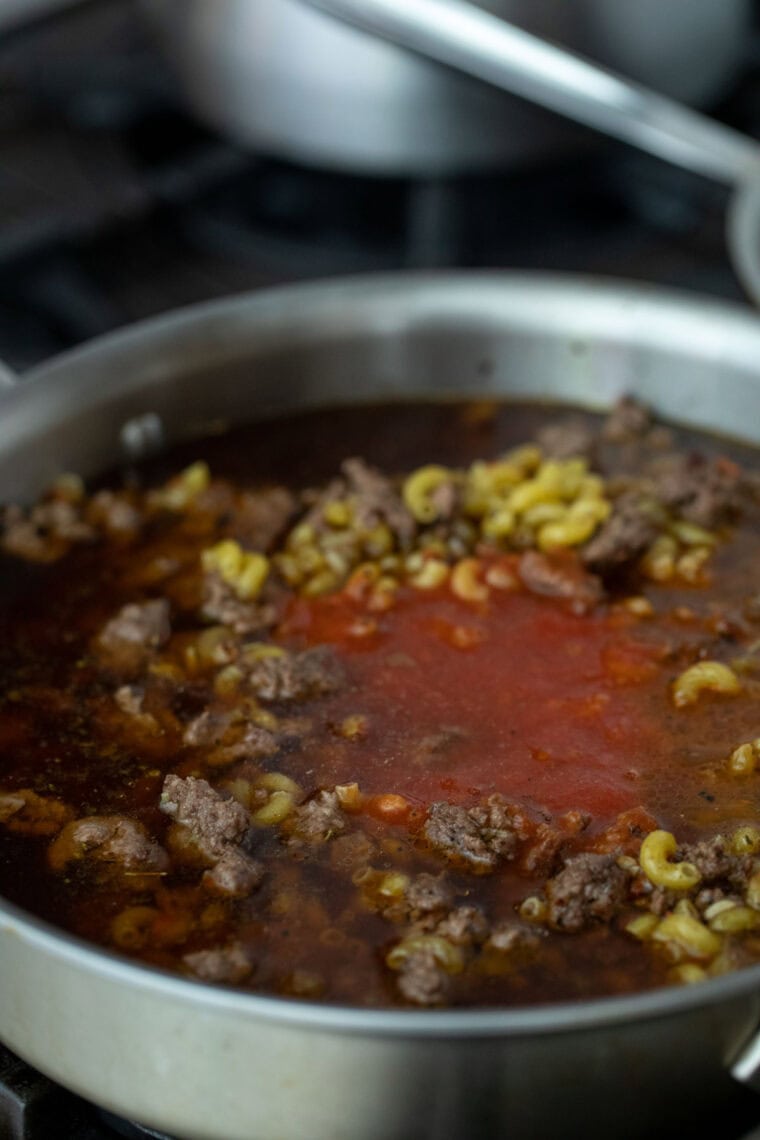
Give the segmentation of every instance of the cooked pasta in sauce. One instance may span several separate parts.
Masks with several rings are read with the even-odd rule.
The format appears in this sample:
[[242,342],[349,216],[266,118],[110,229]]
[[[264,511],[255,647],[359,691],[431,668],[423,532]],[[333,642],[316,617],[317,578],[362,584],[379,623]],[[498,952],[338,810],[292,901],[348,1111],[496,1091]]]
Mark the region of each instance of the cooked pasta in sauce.
[[91,489],[65,474],[35,506],[4,509],[0,657],[0,892],[29,911],[105,948],[202,980],[262,992],[367,1006],[520,1005],[691,983],[760,960],[760,724],[756,713],[760,684],[760,482],[751,449],[657,425],[647,409],[626,398],[606,418],[535,404],[413,404],[307,413],[197,442]]

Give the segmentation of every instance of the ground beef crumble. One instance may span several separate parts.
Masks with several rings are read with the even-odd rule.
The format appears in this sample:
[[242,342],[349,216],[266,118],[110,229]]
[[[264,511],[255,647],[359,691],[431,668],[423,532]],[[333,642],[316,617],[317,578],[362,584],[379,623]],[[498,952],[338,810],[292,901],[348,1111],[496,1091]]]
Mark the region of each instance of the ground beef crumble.
[[653,418],[651,410],[643,403],[628,395],[623,395],[617,401],[608,415],[603,425],[601,433],[604,440],[614,443],[623,443],[638,439],[645,435],[652,426]]
[[585,420],[574,417],[559,422],[546,425],[536,433],[536,441],[544,456],[554,459],[561,460],[576,457],[592,458],[595,452],[597,443],[597,433]]
[[632,491],[620,496],[615,502],[612,513],[582,551],[582,558],[585,565],[603,576],[630,564],[642,556],[657,536],[659,527],[650,507],[640,494]]
[[630,875],[618,865],[617,858],[611,854],[596,854],[584,853],[568,859],[560,873],[546,884],[546,894],[548,902],[548,921],[554,929],[575,934],[596,921],[608,922],[626,899]]
[[97,534],[95,528],[83,519],[79,507],[64,499],[54,498],[34,506],[28,513],[13,504],[0,510],[1,544],[7,552],[30,561],[49,562],[60,558],[74,543],[93,541]]
[[201,851],[211,859],[217,860],[223,857],[229,845],[240,842],[248,829],[250,822],[248,814],[240,803],[214,789],[207,781],[193,777],[184,778],[171,774],[165,778],[160,805],[161,810],[188,829],[197,843]]
[[534,948],[540,944],[542,938],[546,937],[546,932],[543,928],[526,924],[513,919],[505,919],[494,925],[485,944],[486,948],[501,953],[507,954],[517,950]]
[[462,905],[449,912],[436,928],[436,934],[459,946],[471,946],[479,944],[485,941],[489,934],[489,925],[483,913],[478,907],[467,905]]
[[736,888],[744,887],[747,879],[753,870],[755,861],[752,855],[738,856],[730,850],[727,840],[719,835],[696,843],[682,845],[677,852],[677,858],[695,865],[702,876],[702,886],[720,884]]
[[227,946],[202,950],[184,955],[183,962],[194,976],[206,982],[234,985],[242,982],[251,974],[254,964],[249,950],[240,942],[234,942]]
[[498,796],[492,796],[485,804],[469,809],[443,801],[432,804],[423,829],[424,837],[430,846],[450,861],[459,864],[476,873],[487,873],[494,870],[500,861],[512,858],[517,850],[517,840],[508,805]]
[[29,836],[54,836],[72,818],[73,812],[66,804],[53,797],[42,797],[30,789],[23,788],[10,792],[0,792],[0,821],[8,831]]
[[337,795],[334,791],[323,790],[299,807],[294,814],[290,827],[291,839],[310,845],[320,844],[341,833],[346,829],[346,819],[341,809]]
[[413,921],[424,915],[443,912],[450,907],[453,899],[453,893],[451,887],[442,875],[435,876],[424,872],[414,877],[406,891],[405,900],[409,910],[409,914]]
[[263,657],[253,664],[247,678],[247,685],[259,699],[269,702],[305,701],[334,692],[343,682],[343,670],[334,653],[328,646],[318,646],[298,653],[283,651],[275,655]]
[[169,859],[162,847],[150,838],[146,830],[140,823],[123,816],[91,816],[67,824],[48,849],[48,861],[54,870],[61,871],[71,862],[85,858],[98,864],[101,869],[118,876],[135,873],[161,873],[169,868]]
[[166,644],[171,634],[169,602],[162,598],[143,602],[127,604],[105,625],[95,639],[94,648],[106,668],[117,674],[128,676],[136,674],[144,668],[156,650]]
[[215,572],[210,572],[204,577],[201,613],[205,620],[219,623],[241,636],[263,635],[272,629],[278,620],[280,612],[276,601],[264,598],[258,601],[243,601],[235,594],[234,589]]
[[424,945],[411,954],[401,968],[397,981],[398,989],[402,996],[415,1005],[434,1006],[443,1004],[449,995],[452,979],[439,963],[432,949]]
[[657,483],[657,493],[661,501],[678,513],[684,519],[702,527],[711,528],[731,520],[737,516],[743,504],[746,486],[739,468],[725,460],[709,460],[699,455],[678,457],[668,470],[662,473]]
[[529,591],[538,595],[566,599],[577,612],[584,612],[598,603],[602,596],[602,587],[599,579],[585,570],[575,556],[564,554],[547,555],[535,550],[527,550],[519,557],[518,570],[521,581]]
[[264,876],[264,866],[245,852],[235,847],[228,847],[212,868],[204,872],[201,882],[206,888],[216,893],[230,897],[245,897],[259,886]]
[[275,542],[283,533],[296,512],[298,505],[296,497],[290,490],[282,486],[264,487],[253,493],[247,492],[241,496],[235,515],[235,531],[237,540],[247,549],[259,551],[268,551]]
[[402,548],[408,547],[416,532],[416,523],[389,479],[358,457],[344,460],[342,470],[348,484],[349,492],[355,496],[355,512],[357,521],[361,527],[369,530],[381,522],[385,523],[396,537]]

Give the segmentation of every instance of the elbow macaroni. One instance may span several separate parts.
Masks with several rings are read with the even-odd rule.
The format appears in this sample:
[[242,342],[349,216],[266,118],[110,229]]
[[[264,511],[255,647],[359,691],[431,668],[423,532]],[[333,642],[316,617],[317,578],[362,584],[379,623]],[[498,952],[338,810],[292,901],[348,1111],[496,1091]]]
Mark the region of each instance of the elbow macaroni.
[[741,691],[741,684],[738,677],[730,667],[721,662],[709,660],[699,662],[685,670],[674,682],[672,693],[674,704],[680,708],[695,703],[704,691],[708,691],[728,695],[735,695]]
[[683,891],[688,890],[700,883],[701,875],[696,866],[687,862],[675,863],[670,861],[677,849],[677,842],[672,834],[663,830],[656,830],[649,834],[642,842],[639,859],[643,871],[653,884],[670,890]]

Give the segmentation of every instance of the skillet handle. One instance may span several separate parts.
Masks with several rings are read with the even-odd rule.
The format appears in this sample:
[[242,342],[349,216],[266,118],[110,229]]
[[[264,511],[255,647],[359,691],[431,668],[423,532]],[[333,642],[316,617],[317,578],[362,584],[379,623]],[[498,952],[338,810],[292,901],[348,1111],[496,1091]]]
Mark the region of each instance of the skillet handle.
[[15,387],[19,383],[20,379],[17,373],[0,359],[0,394],[3,390]]
[[760,173],[760,145],[754,140],[590,61],[528,33],[467,0],[305,0],[311,6],[345,22],[477,78],[635,146],[676,165],[732,186]]
[[741,1053],[733,1062],[730,1069],[731,1075],[738,1081],[756,1092],[760,1092],[760,1031],[754,1035],[749,1044],[743,1047]]

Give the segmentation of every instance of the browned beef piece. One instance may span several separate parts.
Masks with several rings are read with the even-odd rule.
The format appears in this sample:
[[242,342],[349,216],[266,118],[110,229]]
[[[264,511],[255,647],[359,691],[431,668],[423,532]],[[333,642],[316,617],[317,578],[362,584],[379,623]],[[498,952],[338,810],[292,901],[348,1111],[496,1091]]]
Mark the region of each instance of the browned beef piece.
[[385,523],[396,537],[401,547],[406,548],[416,535],[416,522],[391,482],[388,478],[358,458],[344,460],[342,471],[347,481],[349,492],[356,497],[355,518],[361,528],[371,529],[380,523]]
[[273,756],[277,752],[279,747],[277,737],[268,730],[256,725],[249,725],[239,739],[231,743],[212,749],[206,757],[208,763],[215,767],[227,765],[240,761],[249,760],[254,761]]
[[233,897],[246,897],[261,883],[264,873],[263,865],[238,848],[230,846],[224,852],[214,867],[204,873],[202,879],[203,886],[217,894]]
[[137,508],[121,495],[109,490],[101,490],[92,497],[87,508],[87,521],[99,529],[117,538],[129,538],[138,532],[142,523],[142,517]]
[[48,849],[48,860],[54,871],[62,871],[70,862],[83,858],[91,859],[103,865],[112,865],[113,872],[121,874],[159,873],[168,869],[169,862],[168,857],[162,847],[151,839],[142,824],[126,817],[116,816],[93,816],[74,821],[66,825]]
[[707,528],[717,526],[735,517],[741,510],[745,488],[741,472],[735,465],[721,460],[709,460],[704,457],[695,455],[680,460],[661,475],[657,485],[657,496],[669,507],[686,520]]
[[512,808],[500,795],[491,795],[485,802],[470,809],[469,813],[479,830],[482,837],[494,854],[502,858],[510,858],[515,854],[516,844],[516,833],[512,818]]
[[52,561],[64,554],[72,543],[91,541],[96,535],[95,529],[82,519],[80,509],[69,501],[62,499],[53,499],[36,505],[28,514],[14,504],[2,510],[2,545],[8,552],[31,561]]
[[522,582],[530,592],[543,596],[563,598],[568,600],[577,611],[584,611],[594,606],[601,598],[602,592],[600,580],[586,571],[574,558],[563,555],[547,555],[535,550],[526,550],[521,554],[518,566],[518,573]]
[[568,837],[566,833],[558,830],[547,823],[540,823],[537,828],[535,835],[530,844],[523,853],[520,864],[522,870],[528,874],[545,878],[552,874],[562,846]]
[[94,528],[82,519],[80,507],[64,499],[55,498],[39,505],[32,510],[31,519],[38,528],[70,542],[91,541],[95,536]]
[[205,780],[192,777],[183,778],[170,773],[165,779],[160,804],[161,810],[188,829],[203,853],[211,860],[218,860],[224,855],[229,845],[237,843],[242,839],[249,827],[249,816],[241,804],[217,791]]
[[[727,897],[726,892],[719,887],[705,887],[697,892],[693,900],[696,907],[701,913],[716,902],[721,901]],[[741,902],[741,899],[736,899],[737,903]]]
[[0,793],[0,821],[9,831],[29,836],[54,836],[71,819],[74,813],[68,806],[58,799],[40,796],[31,789],[21,789]]
[[213,572],[205,575],[203,583],[204,594],[201,609],[204,619],[226,626],[240,636],[260,635],[266,632],[276,624],[279,614],[276,603],[265,598],[257,601],[243,601],[236,595],[232,586],[223,580],[219,574]]
[[436,934],[456,945],[463,946],[470,946],[482,944],[489,936],[489,924],[481,910],[476,907],[464,905],[454,909],[439,923],[436,929]]
[[544,933],[541,929],[512,919],[508,919],[500,922],[493,927],[486,943],[486,948],[505,953],[509,953],[519,949],[532,948],[538,945]]
[[649,408],[631,396],[623,396],[615,404],[609,414],[602,428],[602,437],[610,442],[619,443],[627,442],[645,435],[653,424],[653,416]]
[[248,684],[259,699],[274,702],[303,701],[330,694],[339,688],[344,678],[343,671],[332,649],[325,646],[318,646],[299,653],[285,652],[281,655],[263,657],[252,666],[248,675]]
[[436,486],[429,496],[429,500],[435,511],[437,520],[443,522],[449,522],[458,512],[462,499],[461,489],[455,481],[451,479],[442,482]]
[[660,887],[653,888],[649,891],[651,884],[645,883],[644,888],[646,892],[647,904],[647,908],[654,914],[661,917],[673,909],[680,896],[680,892],[670,891]]
[[156,649],[164,645],[170,637],[169,604],[166,599],[155,599],[149,601],[125,605],[103,628],[97,636],[94,643],[96,651],[105,667],[115,673],[126,676],[134,675],[146,666]]
[[255,724],[248,724],[245,729],[243,735],[234,747],[238,752],[240,757],[255,760],[272,755],[277,749],[277,739],[271,731]]
[[575,933],[598,921],[609,921],[626,898],[629,878],[628,873],[618,866],[615,855],[583,853],[567,860],[562,871],[546,884],[546,893],[549,906],[548,918],[551,925],[562,932]]
[[0,793],[0,822],[5,822],[22,811],[25,807],[26,801],[26,797],[18,792],[7,792],[5,793]]
[[31,561],[47,562],[56,559],[64,553],[66,546],[37,527],[21,508],[11,504],[2,510],[2,546],[9,554]]
[[446,999],[450,989],[450,977],[438,962],[431,948],[422,946],[406,960],[398,978],[398,987],[401,993],[408,1001],[422,1006],[441,1005]]
[[732,852],[726,839],[719,835],[706,840],[702,840],[694,844],[685,844],[680,847],[677,856],[679,861],[683,860],[694,864],[701,874],[703,887],[719,884],[741,890],[754,869],[754,859],[750,856],[738,856]]
[[228,709],[207,709],[186,725],[183,735],[183,742],[190,747],[206,747],[220,744],[231,727],[233,712]]
[[517,838],[511,822],[507,806],[497,797],[493,796],[483,805],[470,809],[442,801],[433,804],[422,832],[430,846],[451,861],[477,873],[486,873],[493,870],[502,859],[509,859],[514,856],[517,845]]
[[183,962],[194,975],[201,980],[214,983],[235,985],[245,980],[253,971],[253,961],[248,950],[240,942],[233,942],[227,946],[198,951],[184,955]]
[[300,806],[294,814],[292,830],[293,837],[308,844],[317,844],[322,843],[345,830],[346,824],[336,793],[332,791],[321,791],[316,796]]
[[559,422],[548,424],[537,432],[536,441],[544,456],[559,460],[564,460],[573,457],[591,458],[596,444],[596,434],[592,426],[580,418],[574,417]]
[[304,502],[308,505],[308,509],[301,519],[301,523],[309,526],[319,533],[330,528],[324,518],[324,508],[329,504],[336,501],[343,501],[348,493],[347,482],[343,479],[332,479],[322,490],[306,490],[303,495]]
[[235,710],[214,708],[206,710],[186,725],[182,742],[191,747],[210,748],[215,749],[209,759],[215,764],[231,763],[236,760],[255,759],[273,755],[277,750],[277,739],[272,732],[255,724],[243,724],[237,717]]
[[267,551],[283,532],[294,514],[297,506],[296,498],[286,487],[275,486],[243,494],[235,514],[234,532],[236,538],[245,548],[261,551]]
[[417,875],[410,883],[406,893],[406,901],[413,919],[433,913],[446,911],[451,905],[453,898],[452,891],[449,885],[441,875],[435,876],[424,872]]
[[121,711],[133,717],[140,717],[144,715],[143,703],[144,699],[144,694],[141,689],[133,685],[123,685],[118,688],[114,694],[114,700]]
[[347,874],[368,864],[377,850],[371,838],[361,831],[356,831],[348,834],[338,836],[331,844],[330,853],[330,864],[333,869],[343,874]]
[[658,534],[658,526],[651,512],[642,501],[641,496],[632,491],[618,497],[609,517],[582,550],[582,557],[584,564],[603,576],[630,564],[643,555]]

